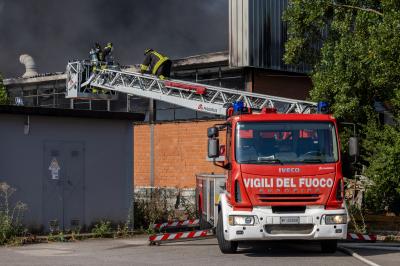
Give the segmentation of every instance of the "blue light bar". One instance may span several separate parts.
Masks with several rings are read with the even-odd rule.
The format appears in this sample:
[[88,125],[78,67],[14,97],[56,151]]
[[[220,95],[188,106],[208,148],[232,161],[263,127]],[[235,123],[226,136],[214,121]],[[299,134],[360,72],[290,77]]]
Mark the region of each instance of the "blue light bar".
[[324,113],[324,114],[328,113],[329,106],[327,102],[321,102],[323,101],[319,102],[318,103],[317,108],[317,112],[320,113]]
[[233,107],[234,111],[235,112],[239,112],[243,111],[244,106],[244,102],[240,101],[236,102],[235,101]]

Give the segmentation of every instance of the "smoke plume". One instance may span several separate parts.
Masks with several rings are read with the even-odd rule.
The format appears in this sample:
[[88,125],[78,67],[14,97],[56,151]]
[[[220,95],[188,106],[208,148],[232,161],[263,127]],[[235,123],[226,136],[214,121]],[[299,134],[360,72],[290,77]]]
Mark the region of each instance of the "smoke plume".
[[172,58],[176,58],[209,52],[225,50],[228,48],[228,0],[74,0],[0,0],[0,71],[6,77],[14,77],[21,76],[24,72],[24,66],[19,63],[18,59],[20,54],[28,53],[34,58],[41,73],[63,71],[68,60],[88,58],[88,52],[95,42],[106,43],[110,41],[114,43],[115,50],[114,55],[117,61],[125,65],[142,62],[144,48],[154,48],[168,55]]

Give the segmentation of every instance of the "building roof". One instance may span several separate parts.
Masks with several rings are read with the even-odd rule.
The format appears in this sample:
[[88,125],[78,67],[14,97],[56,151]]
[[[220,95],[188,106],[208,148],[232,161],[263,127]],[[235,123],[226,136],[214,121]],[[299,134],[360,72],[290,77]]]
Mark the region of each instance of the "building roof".
[[12,78],[4,79],[3,82],[5,86],[19,85],[28,84],[35,84],[45,82],[53,81],[66,80],[66,74],[65,74],[61,72],[56,72],[58,73],[52,73],[42,74],[34,77],[26,78],[19,77],[17,78]]
[[78,117],[104,119],[109,119],[128,120],[136,122],[139,121],[144,121],[145,115],[140,113],[120,112],[96,111],[85,110],[69,109],[48,108],[38,107],[12,106],[6,105],[0,105],[0,114],[9,114],[32,115],[50,116],[65,117]]
[[173,60],[173,68],[178,69],[194,68],[195,67],[199,68],[200,67],[210,67],[215,66],[228,65],[229,63],[229,52],[227,51],[220,51],[222,52],[217,52],[198,55],[191,56],[175,60]]
[[[225,66],[229,65],[229,55],[228,51],[222,51],[220,52],[216,52],[197,55],[182,58],[173,60],[173,70],[181,70],[197,68],[206,67]],[[8,78],[3,81],[5,86],[21,85],[26,84],[30,85],[44,82],[57,81],[61,81],[66,80],[66,74],[63,72],[57,72],[53,73],[39,74],[38,76],[27,78],[17,77],[19,78]],[[136,66],[126,66],[126,68],[133,70],[138,70]]]

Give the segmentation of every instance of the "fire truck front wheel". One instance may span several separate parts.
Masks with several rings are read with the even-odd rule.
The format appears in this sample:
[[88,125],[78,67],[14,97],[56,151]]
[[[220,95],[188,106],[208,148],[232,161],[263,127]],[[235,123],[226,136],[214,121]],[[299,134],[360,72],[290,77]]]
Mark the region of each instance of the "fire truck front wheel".
[[238,246],[238,242],[233,241],[229,241],[225,240],[224,236],[223,227],[223,222],[222,211],[220,211],[218,216],[218,220],[217,224],[216,233],[219,247],[222,253],[227,254],[229,254],[236,253]]

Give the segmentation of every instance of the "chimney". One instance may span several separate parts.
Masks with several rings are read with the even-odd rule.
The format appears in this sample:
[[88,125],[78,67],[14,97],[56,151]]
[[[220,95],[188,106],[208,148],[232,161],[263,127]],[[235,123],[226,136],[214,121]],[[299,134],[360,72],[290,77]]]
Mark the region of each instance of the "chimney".
[[25,78],[34,77],[32,76],[37,76],[38,74],[36,70],[36,66],[34,60],[30,55],[26,54],[22,54],[19,59],[21,64],[24,64],[26,69],[26,71],[23,75],[22,77]]

